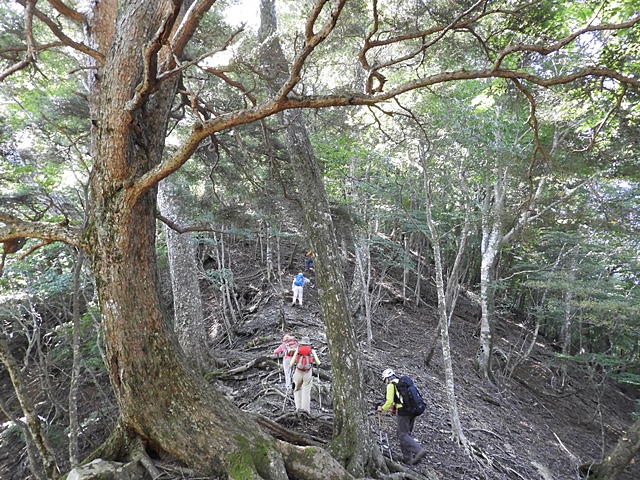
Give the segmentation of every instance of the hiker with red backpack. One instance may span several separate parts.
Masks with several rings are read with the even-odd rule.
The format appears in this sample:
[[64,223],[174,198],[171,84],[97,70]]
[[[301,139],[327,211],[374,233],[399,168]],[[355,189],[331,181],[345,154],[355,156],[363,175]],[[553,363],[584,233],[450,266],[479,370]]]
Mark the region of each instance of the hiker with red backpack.
[[310,414],[310,402],[312,383],[313,378],[312,373],[312,365],[320,366],[320,362],[316,353],[310,346],[310,341],[308,336],[304,336],[301,340],[297,349],[290,363],[291,367],[294,367],[293,381],[294,387],[294,399],[296,411],[303,410]]
[[274,355],[282,355],[283,357],[282,364],[284,369],[286,390],[292,390],[292,376],[291,361],[298,347],[297,340],[295,336],[289,334],[285,334],[282,340],[282,344],[273,351]]
[[392,369],[388,368],[382,372],[382,377],[386,385],[386,403],[377,406],[378,414],[391,408],[393,413],[397,413],[397,435],[403,457],[403,463],[414,465],[418,464],[427,453],[412,435],[415,419],[425,411],[425,405],[417,389],[410,378],[406,376],[398,377]]

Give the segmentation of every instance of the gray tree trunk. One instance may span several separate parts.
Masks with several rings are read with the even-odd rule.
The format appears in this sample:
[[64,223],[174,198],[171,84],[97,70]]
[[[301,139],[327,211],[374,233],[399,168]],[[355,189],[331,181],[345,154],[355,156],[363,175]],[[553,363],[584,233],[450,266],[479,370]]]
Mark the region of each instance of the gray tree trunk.
[[526,227],[528,223],[541,214],[531,215],[540,198],[545,184],[545,178],[540,179],[535,191],[529,200],[528,207],[523,212],[509,231],[505,233],[503,223],[506,207],[506,196],[508,192],[509,178],[509,168],[496,168],[494,185],[486,190],[482,208],[481,275],[481,316],[480,339],[478,358],[478,367],[482,377],[487,380],[492,380],[492,373],[491,368],[493,344],[493,334],[495,319],[495,286],[500,248],[510,241]]
[[81,320],[79,300],[80,278],[84,257],[84,252],[78,252],[75,258],[73,289],[73,312],[72,345],[73,359],[71,376],[68,399],[69,401],[69,460],[71,467],[76,466],[79,462],[79,456],[78,437],[79,433],[78,404],[78,388],[81,364],[81,349],[80,340]]
[[33,444],[38,452],[38,456],[34,455],[33,449],[29,450],[30,456],[30,463],[33,473],[39,478],[55,479],[60,476],[60,472],[58,468],[53,449],[50,446],[44,428],[33,403],[23,376],[19,366],[11,353],[7,342],[4,337],[0,332],[0,360],[4,365],[9,375],[25,418],[28,431],[29,439],[27,439],[27,445]]
[[626,467],[634,458],[640,450],[640,420],[639,418],[619,440],[602,462],[592,465],[582,465],[580,470],[588,474],[586,478],[590,480],[616,480]]
[[461,267],[466,247],[466,239],[469,233],[469,221],[471,209],[467,201],[464,226],[462,230],[455,261],[449,272],[446,287],[444,277],[444,267],[441,254],[440,241],[440,233],[437,226],[432,217],[432,198],[431,185],[427,178],[426,167],[424,185],[426,200],[426,216],[434,258],[434,263],[438,301],[438,314],[444,367],[446,391],[452,431],[452,439],[468,450],[469,443],[462,429],[455,394],[455,385],[451,355],[449,336],[449,327],[458,297]]
[[[197,254],[196,247],[191,232],[179,233],[163,223],[163,230],[165,235],[173,298],[174,320],[174,328],[178,337],[178,341],[190,364],[197,372],[204,373],[209,365],[209,357],[206,341],[207,335],[205,326],[199,281],[200,273],[197,263]],[[188,219],[180,211],[179,190],[168,179],[160,182],[158,192],[158,208],[161,214],[172,222],[179,225]]]
[[[321,173],[308,136],[302,111],[286,110],[280,116],[285,126],[284,137],[300,195],[297,199],[302,209],[305,227],[314,257],[316,278],[332,367],[334,396],[334,425],[333,438],[330,448],[332,454],[352,475],[359,476],[381,469],[386,470],[382,456],[373,443],[366,408],[361,361],[356,334],[349,311],[346,284],[329,205]],[[273,88],[277,90],[281,81],[288,76],[288,65],[277,36],[277,25],[275,11],[275,0],[261,0],[261,23],[259,35],[263,43],[263,57],[266,69],[274,79]]]

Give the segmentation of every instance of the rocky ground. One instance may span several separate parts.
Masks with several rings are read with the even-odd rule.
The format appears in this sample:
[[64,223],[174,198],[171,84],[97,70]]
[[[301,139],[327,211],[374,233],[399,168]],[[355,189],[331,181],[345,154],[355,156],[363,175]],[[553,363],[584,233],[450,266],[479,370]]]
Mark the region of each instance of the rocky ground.
[[[463,430],[472,447],[469,452],[452,442],[448,401],[446,397],[440,344],[436,334],[435,305],[414,306],[403,303],[399,293],[399,283],[389,276],[373,318],[374,339],[369,348],[363,338],[361,343],[368,413],[371,421],[371,436],[376,442],[387,434],[394,460],[401,457],[395,434],[395,419],[390,413],[376,414],[375,406],[384,401],[384,384],[379,375],[386,366],[413,378],[427,402],[427,411],[417,420],[414,435],[429,453],[418,466],[408,467],[417,472],[430,470],[443,480],[553,480],[580,479],[577,465],[599,460],[631,423],[636,401],[634,394],[613,383],[600,371],[582,371],[568,365],[564,375],[553,349],[540,336],[530,357],[508,376],[514,352],[523,349],[523,327],[514,319],[502,318],[497,329],[495,384],[490,385],[481,381],[475,369],[475,355],[478,343],[478,306],[467,296],[461,296],[458,309],[450,328],[457,406]],[[286,272],[281,285],[267,287],[259,282],[255,267],[245,258],[234,271],[244,304],[245,317],[235,328],[232,344],[218,324],[218,334],[210,340],[213,354],[228,366],[210,379],[242,408],[262,415],[293,431],[306,433],[321,442],[331,438],[331,368],[313,273],[308,274],[313,282],[305,290],[304,307],[291,307],[290,285],[297,266]],[[292,397],[285,391],[283,374],[272,352],[280,343],[283,333],[309,336],[323,363],[316,371],[311,415],[295,415]],[[105,391],[84,392],[82,412],[109,412],[85,431],[83,450],[87,452],[105,438],[115,413],[105,377],[101,377]],[[0,432],[0,480],[29,479],[24,446],[15,428],[10,432],[5,423]],[[640,466],[632,463],[619,479],[626,480],[640,479]],[[10,387],[5,371],[0,371],[0,387],[6,393]],[[435,354],[425,366],[425,358],[433,344]],[[364,325],[358,325],[358,331],[364,332]]]

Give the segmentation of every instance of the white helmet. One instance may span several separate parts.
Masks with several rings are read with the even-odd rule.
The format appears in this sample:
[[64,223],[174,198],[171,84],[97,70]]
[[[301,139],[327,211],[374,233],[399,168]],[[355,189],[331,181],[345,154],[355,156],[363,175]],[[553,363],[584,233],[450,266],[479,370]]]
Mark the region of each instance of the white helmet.
[[395,373],[392,369],[388,368],[382,372],[382,379],[385,380],[388,378],[397,376],[395,374]]

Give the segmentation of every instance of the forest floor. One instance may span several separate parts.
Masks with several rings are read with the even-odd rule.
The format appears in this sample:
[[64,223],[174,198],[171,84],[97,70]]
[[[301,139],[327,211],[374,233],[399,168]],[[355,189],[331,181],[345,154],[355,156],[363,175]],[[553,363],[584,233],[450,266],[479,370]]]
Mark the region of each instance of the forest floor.
[[[401,455],[395,432],[395,418],[388,412],[376,414],[375,406],[384,402],[385,386],[379,375],[387,367],[413,378],[426,401],[427,409],[416,421],[414,436],[428,452],[420,464],[409,468],[417,472],[429,470],[443,480],[580,480],[577,465],[600,460],[631,424],[638,394],[611,381],[601,371],[562,364],[552,347],[539,336],[530,356],[517,366],[512,363],[531,341],[517,319],[501,318],[496,330],[495,384],[487,384],[479,377],[475,365],[479,328],[479,306],[469,295],[461,295],[450,328],[450,337],[457,407],[463,430],[475,453],[471,454],[452,441],[449,410],[435,308],[425,280],[422,306],[402,302],[400,281],[387,274],[382,285],[380,300],[372,317],[373,342],[367,347],[364,324],[357,324],[357,332],[363,332],[361,345],[366,398],[372,438],[377,445],[381,435],[388,435],[393,459],[400,459]],[[233,268],[244,313],[230,339],[215,313],[218,309],[213,292],[204,293],[212,324],[211,349],[216,359],[230,367],[216,372],[211,381],[243,409],[263,415],[296,432],[304,432],[322,441],[330,441],[332,430],[331,369],[314,272],[307,272],[311,282],[304,290],[304,306],[291,307],[291,280],[301,266],[292,267],[275,286],[263,280],[248,250],[234,253],[238,262]],[[291,394],[287,394],[279,360],[271,353],[281,343],[283,333],[309,337],[323,364],[315,373],[311,415],[296,415]],[[0,480],[21,480],[30,478],[23,443],[6,429],[6,419],[0,413]],[[106,395],[93,392],[81,406],[81,415],[105,410]],[[85,454],[97,446],[110,432],[93,430],[82,446]],[[619,480],[636,480],[640,478],[640,464],[631,463]],[[0,369],[0,390],[10,389],[5,369]],[[433,345],[433,356],[425,367],[425,357]]]

